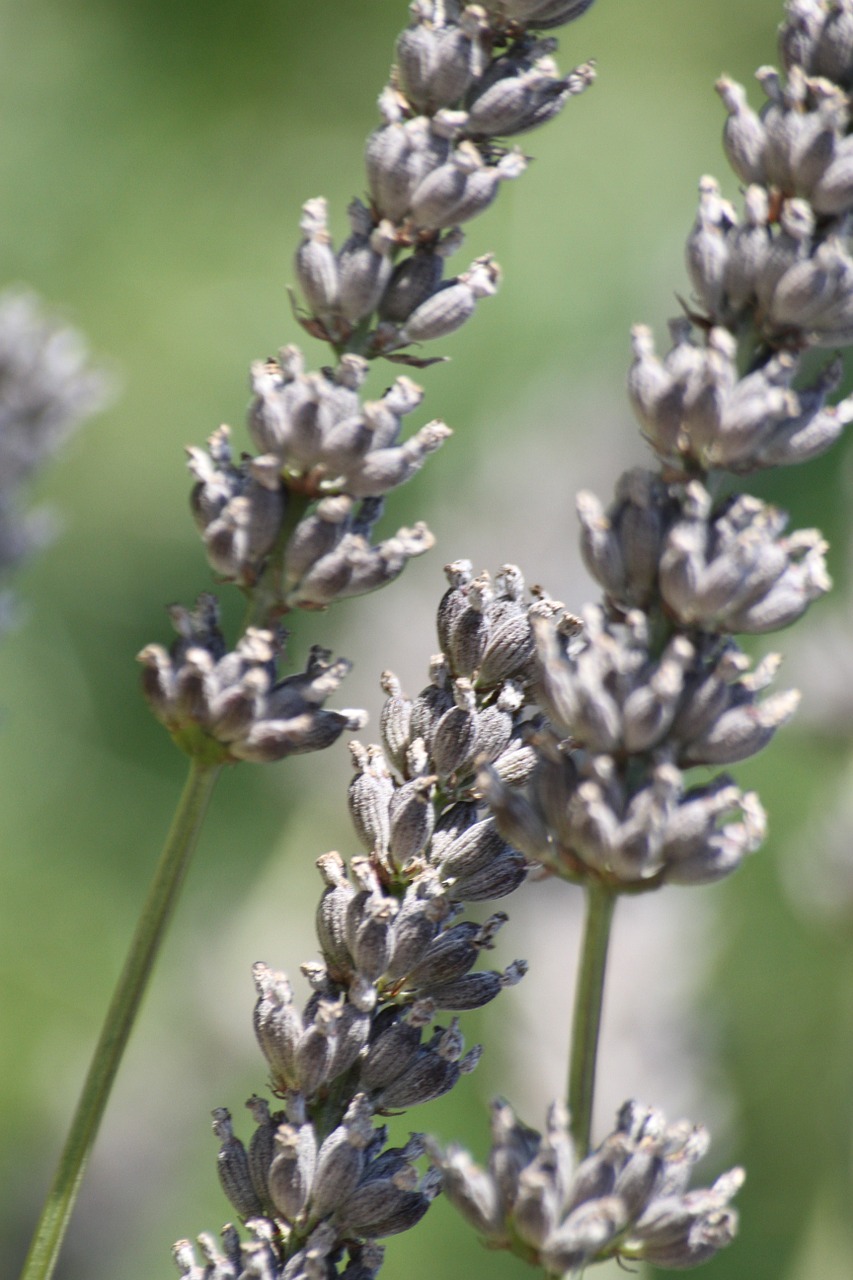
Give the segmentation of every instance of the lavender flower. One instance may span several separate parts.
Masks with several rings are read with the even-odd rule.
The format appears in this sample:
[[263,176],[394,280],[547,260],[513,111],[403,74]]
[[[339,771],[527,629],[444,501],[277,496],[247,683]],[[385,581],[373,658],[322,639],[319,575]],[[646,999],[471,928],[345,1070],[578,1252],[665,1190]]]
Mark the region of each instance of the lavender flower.
[[[104,406],[111,389],[107,376],[93,365],[82,335],[46,313],[35,294],[11,289],[0,296],[0,582],[5,582],[12,571],[50,537],[53,525],[46,511],[24,512],[24,487],[61,447],[83,421]],[[0,634],[13,619],[13,599],[10,591],[0,591]]]
[[350,666],[345,660],[332,661],[330,652],[314,647],[304,673],[278,680],[275,666],[282,646],[281,637],[268,630],[248,629],[234,651],[228,652],[218,625],[219,616],[216,598],[203,594],[193,612],[174,605],[170,616],[180,636],[170,650],[150,644],[137,656],[144,668],[143,689],[153,711],[187,753],[220,760],[266,762],[332,745],[344,730],[356,730],[366,723],[365,713],[356,710],[332,711],[323,709],[326,698],[339,687]]
[[660,1113],[629,1100],[620,1110],[614,1130],[579,1164],[574,1156],[566,1111],[557,1103],[550,1108],[544,1135],[521,1124],[508,1104],[500,1100],[492,1105],[492,1144],[486,1168],[476,1165],[468,1153],[454,1144],[443,1150],[435,1141],[428,1144],[431,1157],[443,1174],[444,1191],[453,1204],[491,1247],[510,1248],[551,1276],[576,1275],[594,1263],[616,1258],[626,1263],[642,1260],[664,1268],[687,1269],[707,1260],[733,1239],[737,1226],[737,1213],[728,1204],[745,1179],[738,1167],[720,1176],[710,1188],[687,1190],[693,1165],[705,1154],[709,1141],[706,1131],[684,1122],[668,1124]]

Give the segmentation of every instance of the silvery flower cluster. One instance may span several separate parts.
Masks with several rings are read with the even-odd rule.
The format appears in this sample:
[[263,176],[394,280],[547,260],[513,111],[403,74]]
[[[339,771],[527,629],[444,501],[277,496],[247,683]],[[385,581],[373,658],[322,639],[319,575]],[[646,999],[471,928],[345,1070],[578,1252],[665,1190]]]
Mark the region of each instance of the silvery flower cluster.
[[[369,203],[354,199],[349,208],[350,234],[336,252],[329,229],[325,200],[313,199],[304,204],[296,271],[308,313],[300,317],[305,329],[341,350],[357,350],[368,356],[385,355],[450,334],[470,318],[479,300],[496,292],[500,270],[489,255],[479,257],[456,276],[444,279],[445,261],[462,245],[461,227],[493,204],[504,182],[522,175],[528,162],[522,150],[504,143],[552,120],[570,98],[585,90],[595,77],[589,62],[562,76],[553,58],[557,41],[534,33],[569,23],[590,7],[592,0],[559,3],[537,0],[462,5],[455,0],[414,0],[410,26],[398,38],[392,78],[378,101],[382,123],[368,139],[365,157]],[[424,363],[417,355],[397,355],[407,363]]]
[[350,787],[349,804],[355,828],[364,849],[390,879],[419,871],[438,882],[451,900],[476,901],[506,896],[521,884],[527,871],[525,857],[500,835],[493,817],[484,814],[476,780],[478,771],[487,766],[509,786],[518,787],[529,778],[536,757],[525,740],[527,726],[524,717],[535,672],[534,617],[555,617],[566,630],[576,622],[558,602],[538,599],[526,604],[523,578],[516,566],[505,566],[493,581],[486,572],[475,577],[470,561],[457,561],[445,568],[449,584],[436,615],[441,652],[431,660],[431,681],[416,698],[406,698],[393,674],[385,672],[382,686],[388,695],[379,720],[383,746],[353,747],[358,772]]
[[361,357],[345,356],[336,370],[305,374],[298,349],[288,348],[277,361],[264,362],[253,370],[254,399],[250,412],[250,431],[262,454],[235,462],[228,427],[220,427],[210,438],[207,451],[190,448],[190,468],[196,480],[191,504],[211,566],[220,578],[233,581],[251,593],[266,570],[272,608],[280,614],[294,608],[319,609],[337,600],[379,589],[397,577],[409,559],[430,549],[434,540],[423,524],[399,530],[394,536],[373,545],[371,533],[382,513],[384,495],[410,478],[451,433],[442,422],[429,423],[401,444],[402,417],[421,403],[422,391],[408,378],[399,378],[379,401],[360,403],[358,391],[368,366]]
[[[368,1242],[407,1229],[420,1219],[441,1185],[436,1170],[418,1176],[413,1162],[425,1152],[423,1139],[415,1134],[403,1150],[386,1150],[386,1131],[372,1119],[432,1100],[449,1091],[480,1059],[479,1045],[466,1053],[457,1014],[485,1005],[524,976],[525,962],[516,960],[502,970],[475,968],[482,952],[490,950],[507,916],[497,911],[481,922],[459,917],[465,905],[505,897],[520,885],[527,872],[527,859],[501,836],[474,786],[484,760],[501,776],[521,784],[535,760],[522,738],[522,715],[536,668],[532,618],[554,617],[569,631],[576,623],[557,602],[539,598],[526,604],[522,575],[509,565],[493,580],[464,560],[447,566],[448,587],[436,617],[442,652],[432,660],[430,684],[410,699],[390,671],[383,674],[382,745],[351,744],[356,771],[349,790],[350,812],[364,852],[346,864],[333,852],[317,862],[325,886],[315,918],[322,960],[302,966],[313,993],[300,1010],[286,975],[256,964],[255,1033],[268,1066],[271,1094],[285,1103],[281,1112],[255,1096],[248,1104],[257,1126],[247,1148],[236,1136],[227,1111],[216,1112],[220,1177],[228,1199],[256,1238],[243,1246],[241,1267],[263,1252],[269,1276],[329,1273],[349,1251],[342,1275],[358,1265]],[[176,1256],[185,1276],[197,1275],[194,1251],[182,1241]],[[230,1276],[226,1239],[213,1276]]]
[[756,74],[767,101],[758,113],[751,108],[744,87],[724,77],[716,85],[729,114],[724,133],[725,150],[736,174],[746,188],[741,219],[711,179],[702,179],[699,213],[688,243],[688,266],[702,308],[712,321],[731,329],[748,319],[772,347],[835,346],[853,341],[853,260],[850,256],[849,216],[853,208],[853,153],[849,139],[851,55],[850,37],[851,11],[847,0],[829,4],[821,0],[789,0],[778,41],[785,77],[772,67],[761,67]]
[[336,741],[342,732],[360,729],[367,721],[363,710],[332,711],[323,707],[327,698],[337,690],[351,665],[342,658],[332,662],[330,652],[314,646],[304,672],[279,679],[276,665],[282,648],[282,635],[265,629],[248,628],[234,649],[229,651],[219,625],[219,609],[215,597],[203,593],[193,610],[173,605],[169,612],[178,637],[170,649],[149,643],[137,657],[143,668],[143,691],[156,716],[188,754],[213,762],[271,762],[291,755],[323,749]]
[[[11,289],[0,296],[0,582],[4,581],[14,568],[50,536],[52,522],[45,511],[24,511],[22,489],[33,476],[61,447],[82,421],[102,407],[109,395],[108,378],[93,365],[81,334],[47,314],[36,295]],[[7,629],[13,617],[12,593],[0,590],[0,633]]]
[[[398,377],[378,400],[361,398],[371,358],[451,333],[471,316],[477,299],[495,292],[500,271],[487,254],[451,280],[443,280],[444,262],[462,243],[459,225],[487,209],[502,182],[524,171],[525,157],[498,141],[545,123],[593,80],[589,65],[561,77],[552,56],[557,42],[534,35],[533,30],[567,24],[591,3],[462,5],[444,0],[418,0],[397,46],[397,64],[380,103],[383,122],[366,144],[370,205],[354,199],[349,210],[351,234],[336,254],[328,232],[326,202],[318,198],[305,203],[294,269],[311,314],[300,317],[308,332],[334,346],[336,366],[308,372],[300,349],[291,345],[252,366],[248,430],[258,454],[236,456],[227,425],[213,432],[206,447],[187,450],[194,483],[190,504],[211,566],[219,579],[237,584],[249,596],[252,621],[268,628],[291,609],[322,610],[337,600],[377,590],[398,576],[409,560],[432,547],[433,537],[422,522],[375,542],[372,533],[383,512],[385,495],[411,478],[452,433],[442,421],[432,420],[404,438],[402,421],[422,404],[423,392],[409,377]],[[155,665],[163,678],[145,683],[161,717],[173,727],[176,675],[155,645],[144,651],[149,672]],[[265,706],[252,732],[267,744]],[[205,728],[219,722],[215,706],[204,712]],[[431,363],[402,353],[392,358],[416,365]],[[250,748],[241,758],[278,758]],[[231,662],[244,675],[236,650]]]
[[[828,448],[853,416],[853,397],[829,406],[828,397],[842,379],[839,359],[799,386],[800,348],[822,344],[830,328],[769,322],[799,279],[813,309],[796,297],[791,315],[812,317],[821,294],[811,273],[828,244],[839,246],[848,209],[825,204],[846,147],[846,90],[852,70],[830,83],[831,47],[853,62],[846,34],[853,8],[792,3],[781,34],[788,80],[764,70],[759,77],[772,99],[760,117],[749,111],[743,91],[726,80],[718,85],[731,114],[725,128],[726,149],[746,189],[746,220],[741,224],[714,179],[703,179],[698,223],[688,239],[687,259],[697,296],[697,309],[671,323],[672,349],[659,359],[649,329],[636,326],[628,395],[661,470],[634,469],[622,477],[609,507],[588,492],[578,495],[582,555],[604,594],[603,605],[584,611],[584,632],[570,640],[544,618],[534,624],[541,667],[536,694],[548,721],[527,736],[538,762],[521,792],[484,767],[479,784],[508,840],[569,879],[596,878],[614,887],[708,882],[733,870],[762,840],[766,821],[756,795],[741,792],[726,773],[692,786],[685,772],[696,765],[730,765],[761,750],[798,705],[796,692],[767,693],[780,659],[772,654],[754,669],[733,638],[736,633],[765,634],[788,626],[830,588],[819,531],[789,530],[786,513],[748,494],[719,495],[716,471],[740,472],[807,461]],[[811,228],[790,257],[793,222]]]
[[620,1109],[614,1130],[581,1162],[575,1159],[564,1108],[556,1104],[550,1108],[544,1135],[522,1124],[507,1103],[499,1100],[492,1107],[492,1144],[486,1167],[477,1166],[467,1151],[453,1145],[444,1150],[431,1141],[429,1154],[442,1171],[444,1192],[469,1223],[494,1248],[512,1248],[551,1276],[578,1275],[593,1263],[615,1258],[627,1264],[641,1260],[666,1269],[686,1269],[704,1262],[733,1239],[738,1215],[729,1203],[743,1182],[744,1172],[737,1167],[721,1175],[709,1188],[687,1190],[693,1165],[703,1157],[709,1146],[708,1132],[687,1122],[667,1124],[662,1114],[631,1100]]

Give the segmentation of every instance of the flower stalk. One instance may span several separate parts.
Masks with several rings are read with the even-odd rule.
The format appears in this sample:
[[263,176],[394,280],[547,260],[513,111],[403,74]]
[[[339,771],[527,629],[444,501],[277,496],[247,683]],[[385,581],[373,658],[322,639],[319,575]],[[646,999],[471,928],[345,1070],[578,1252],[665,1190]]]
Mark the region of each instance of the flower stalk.
[[134,933],[124,965],[113,994],[51,1186],[21,1276],[21,1280],[49,1280],[52,1275],[111,1090],[197,843],[221,766],[193,761]]
[[576,1159],[581,1161],[589,1154],[599,1041],[602,1017],[609,945],[617,897],[608,886],[592,881],[585,887],[585,919],[572,1020],[568,1096],[570,1126]]

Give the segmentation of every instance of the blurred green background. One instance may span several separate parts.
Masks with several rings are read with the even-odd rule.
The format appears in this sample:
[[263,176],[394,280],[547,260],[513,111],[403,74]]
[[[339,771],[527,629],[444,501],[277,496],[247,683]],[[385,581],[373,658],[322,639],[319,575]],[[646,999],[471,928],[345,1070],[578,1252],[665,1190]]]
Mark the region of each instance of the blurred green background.
[[[81,435],[43,483],[41,496],[62,514],[64,534],[18,581],[29,618],[0,650],[0,1232],[3,1275],[18,1269],[185,766],[138,696],[134,655],[147,641],[168,639],[164,603],[191,600],[211,582],[188,512],[183,447],[244,416],[248,362],[301,335],[285,297],[301,202],[325,193],[339,239],[347,201],[363,189],[361,150],[407,9],[401,0],[247,0],[242,4],[164,0],[0,0],[0,281],[29,283],[79,325],[122,382],[122,397]],[[777,0],[603,0],[562,35],[562,66],[596,57],[600,82],[549,128],[522,141],[537,161],[471,229],[460,262],[492,249],[506,270],[502,293],[442,347],[453,359],[418,376],[429,392],[419,421],[443,416],[457,435],[389,506],[386,529],[426,517],[439,545],[386,592],[295,623],[291,650],[296,663],[315,640],[358,659],[339,704],[379,709],[378,670],[391,666],[416,693],[434,644],[429,620],[443,586],[441,564],[464,554],[493,569],[510,558],[576,609],[592,594],[577,566],[573,493],[584,484],[607,494],[622,467],[642,455],[622,392],[631,322],[652,322],[660,336],[686,285],[681,253],[701,173],[715,172],[735,196],[720,150],[723,110],[711,87],[721,71],[743,81],[775,55]],[[716,1280],[814,1280],[853,1272],[851,1153],[853,1070],[853,903],[839,890],[830,919],[790,885],[808,882],[821,825],[848,768],[847,720],[792,728],[739,778],[759,788],[771,815],[772,841],[727,885],[668,897],[666,927],[633,903],[632,945],[614,963],[611,1015],[619,1008],[620,967],[633,971],[674,922],[671,970],[696,965],[692,1009],[664,1005],[663,1025],[641,1017],[662,1067],[643,1082],[645,1098],[671,1112],[669,1044],[699,1039],[701,1071],[682,1063],[695,1120],[722,1118],[707,1175],[734,1161],[748,1166],[740,1241],[703,1271]],[[174,927],[122,1071],[58,1272],[59,1280],[147,1280],[172,1274],[170,1242],[217,1226],[230,1215],[216,1180],[209,1110],[226,1102],[236,1113],[265,1077],[251,1034],[251,963],[260,957],[293,973],[313,952],[314,858],[330,847],[354,852],[345,811],[348,759],[343,743],[322,757],[230,773],[221,785]],[[449,1098],[406,1121],[485,1149],[485,1099],[537,1071],[536,1036],[554,1012],[533,974],[508,1011],[467,1018],[466,1034],[488,1041],[486,1060]],[[415,1234],[390,1244],[387,1276],[516,1276],[522,1264],[482,1251],[440,1201]],[[767,477],[761,491],[790,508],[796,525],[819,523],[837,545],[831,567],[844,587],[842,451],[795,474]],[[558,986],[576,947],[575,914],[548,930],[548,978]],[[841,603],[820,605],[811,623],[811,661],[820,664],[820,625]],[[616,1046],[616,1098],[637,1091]],[[510,923],[501,942],[508,959],[522,949]],[[536,890],[517,910],[536,929]],[[305,338],[312,364],[327,355]],[[800,879],[783,874],[795,857]]]

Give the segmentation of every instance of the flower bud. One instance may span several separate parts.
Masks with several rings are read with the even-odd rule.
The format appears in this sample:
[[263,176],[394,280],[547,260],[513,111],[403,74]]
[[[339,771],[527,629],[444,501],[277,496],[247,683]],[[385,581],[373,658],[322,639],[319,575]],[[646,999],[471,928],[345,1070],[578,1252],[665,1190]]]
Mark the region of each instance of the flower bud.
[[458,24],[440,15],[440,7],[424,2],[412,6],[413,22],[398,38],[396,52],[402,89],[416,110],[430,115],[440,108],[452,106],[462,99],[473,79],[480,75],[487,57],[488,26],[485,13],[479,6],[471,5],[462,10]]
[[242,1217],[251,1217],[263,1213],[263,1207],[255,1191],[250,1172],[248,1159],[244,1144],[234,1135],[230,1113],[224,1108],[216,1108],[214,1114],[213,1132],[221,1141],[217,1164],[222,1189],[237,1213]]
[[300,287],[312,312],[321,316],[338,309],[340,288],[338,270],[327,227],[327,204],[325,198],[315,198],[305,203],[302,208],[303,215],[300,224],[304,237],[296,253],[295,265]]

